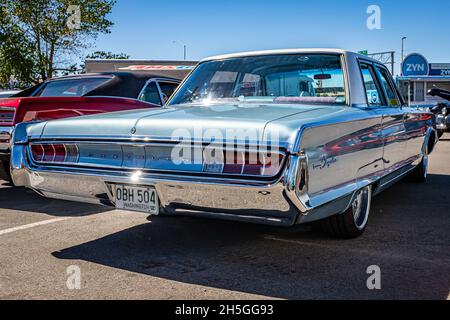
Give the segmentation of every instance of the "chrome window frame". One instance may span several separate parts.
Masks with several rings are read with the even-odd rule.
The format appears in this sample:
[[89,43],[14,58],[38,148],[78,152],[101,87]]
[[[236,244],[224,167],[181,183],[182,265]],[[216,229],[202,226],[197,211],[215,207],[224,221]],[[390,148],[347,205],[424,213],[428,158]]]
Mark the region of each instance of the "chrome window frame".
[[[179,82],[176,81],[171,79],[157,78],[156,80],[159,92],[160,92],[160,97],[161,101],[164,101],[164,95],[165,95],[162,90],[159,83],[162,82],[167,83],[176,84],[176,87],[171,96],[169,96],[167,101],[168,101],[178,88],[178,85],[179,87],[181,81]],[[161,105],[163,106],[168,102],[165,102]]]
[[[368,108],[384,108],[388,105],[387,102],[386,94],[382,85],[379,78],[378,72],[377,72],[375,64],[371,61],[363,59],[358,58],[357,61],[359,67],[360,75],[365,94],[366,103]],[[377,88],[378,92],[379,90],[381,94],[381,103],[380,105],[376,105],[370,104],[368,99],[367,96],[367,90],[362,69],[362,65],[366,65],[373,68],[373,74],[375,78],[375,84]]]
[[[345,102],[341,104],[342,103],[337,103],[334,105],[350,107],[352,103],[351,99],[349,74],[348,69],[348,64],[351,63],[346,54],[344,53],[322,52],[303,52],[301,53],[274,53],[269,56],[281,56],[312,55],[310,54],[319,55],[331,55],[339,57],[342,71],[343,80],[345,95]],[[171,105],[171,102],[178,92],[184,85],[188,81],[191,76],[202,64],[215,61],[224,61],[232,59],[251,57],[260,56],[258,55],[252,56],[248,56],[236,57],[226,57],[217,59],[207,60],[200,61],[190,72],[183,80],[179,85],[165,105]],[[268,56],[266,55],[259,55],[262,56]]]
[[154,82],[156,86],[156,90],[157,89],[160,102],[159,104],[156,104],[161,107],[163,106],[161,96],[161,91],[156,79],[152,78],[145,83],[140,92],[138,95],[137,100],[140,101],[149,103],[154,104],[154,103],[147,101],[144,100],[140,98],[146,89],[150,84],[150,83]]
[[[164,82],[173,83],[177,85],[176,89],[172,95],[177,91],[179,86],[180,86],[181,81],[179,82],[173,79],[159,78],[151,78],[144,84],[139,94],[138,95],[137,100],[140,101],[149,103],[153,104],[153,103],[140,99],[140,97],[151,82],[155,82],[158,91],[160,102],[160,104],[157,104],[161,107],[163,107],[167,104],[164,102],[164,98],[163,93],[159,84],[159,82]],[[168,101],[169,101],[171,97],[170,96]]]
[[[385,71],[387,75],[387,81],[394,93],[398,102],[398,106],[390,106],[388,102],[388,97],[387,92],[385,92],[386,98],[386,102],[388,103],[387,107],[396,108],[400,108],[405,105],[405,104],[398,91],[398,89],[393,80],[393,78],[388,69],[382,64],[375,64],[375,68],[381,83],[381,78],[383,75],[379,69],[381,69]],[[385,90],[384,86],[382,86],[384,91]]]

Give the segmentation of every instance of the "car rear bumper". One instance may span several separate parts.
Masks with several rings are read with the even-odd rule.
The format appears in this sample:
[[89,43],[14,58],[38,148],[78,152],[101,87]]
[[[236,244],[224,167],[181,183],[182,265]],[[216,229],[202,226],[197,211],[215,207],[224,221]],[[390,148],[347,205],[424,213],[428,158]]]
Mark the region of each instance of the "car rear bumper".
[[12,127],[0,127],[0,161],[3,160],[8,160],[10,156],[11,144],[12,135],[14,127],[10,126]]
[[[14,145],[11,164],[13,180],[16,185],[28,187],[46,197],[74,201],[115,206],[112,185],[120,184],[150,186],[154,187],[158,195],[162,214],[175,214],[196,215],[208,217],[258,223],[281,226],[289,226],[296,223],[314,221],[313,213],[307,202],[301,197],[306,190],[301,190],[301,172],[305,173],[306,159],[301,156],[291,155],[288,160],[279,178],[274,182],[236,181],[227,181],[204,177],[144,174],[138,175],[132,172],[76,168],[40,167],[33,164],[29,161],[26,145]],[[320,218],[337,213],[347,208],[350,198],[336,206],[336,202],[325,210],[321,209],[319,214]]]

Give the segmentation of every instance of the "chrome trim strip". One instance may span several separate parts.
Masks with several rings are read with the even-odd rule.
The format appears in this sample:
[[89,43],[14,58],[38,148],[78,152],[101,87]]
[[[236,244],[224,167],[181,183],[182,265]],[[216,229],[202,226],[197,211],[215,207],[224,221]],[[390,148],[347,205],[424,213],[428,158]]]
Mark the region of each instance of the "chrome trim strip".
[[[46,141],[50,143],[58,142],[63,143],[71,142],[90,143],[96,144],[100,143],[117,144],[134,144],[138,146],[147,143],[158,143],[177,144],[182,143],[187,144],[206,145],[210,146],[219,144],[218,143],[210,142],[201,139],[192,139],[179,141],[166,137],[161,137],[135,136],[88,136],[90,135],[82,136],[52,136],[48,135],[42,140],[41,135],[37,136],[28,136],[26,140],[22,140],[21,143],[40,141]],[[264,143],[266,141],[228,141],[224,140],[222,144],[229,145],[233,144],[238,145],[248,146],[252,148],[264,148],[268,149],[273,148],[287,150],[290,145],[287,143],[282,143],[275,145]],[[17,145],[18,141],[15,142]]]
[[[83,170],[97,172],[101,168],[115,170],[123,170],[127,172],[133,170],[141,170],[146,173],[165,173],[171,175],[189,176],[198,174],[208,176],[220,176],[220,179],[234,180],[241,175],[248,179],[242,179],[242,181],[247,181],[252,178],[256,181],[267,181],[276,178],[284,168],[288,154],[282,150],[270,151],[271,153],[275,153],[282,156],[282,160],[279,166],[279,170],[275,175],[269,176],[243,174],[245,167],[244,163],[242,166],[240,175],[224,173],[212,173],[201,171],[193,171],[154,169],[143,167],[123,167],[123,158],[120,166],[109,165],[105,163],[94,164],[90,163],[61,163],[54,162],[55,154],[52,162],[40,161],[35,160],[31,152],[31,146],[36,145],[50,145],[59,144],[66,144],[75,145],[78,150],[78,157],[77,162],[80,160],[79,145],[75,142],[69,142],[53,141],[51,142],[43,141],[38,143],[31,143],[25,149],[26,152],[31,165],[37,168],[41,168],[43,165],[53,168],[58,168],[62,170],[74,168],[83,168]],[[264,149],[249,149],[225,147],[224,150],[236,151],[241,153],[243,162],[245,162],[245,152],[263,153],[270,150]],[[142,144],[133,146],[140,147],[149,147],[153,146],[162,147],[170,147],[175,146],[172,144]],[[116,143],[113,145],[119,146],[124,145],[120,143]],[[112,145],[108,143],[104,146]],[[123,148],[122,150],[122,159],[123,157]],[[93,142],[90,144],[97,144]]]

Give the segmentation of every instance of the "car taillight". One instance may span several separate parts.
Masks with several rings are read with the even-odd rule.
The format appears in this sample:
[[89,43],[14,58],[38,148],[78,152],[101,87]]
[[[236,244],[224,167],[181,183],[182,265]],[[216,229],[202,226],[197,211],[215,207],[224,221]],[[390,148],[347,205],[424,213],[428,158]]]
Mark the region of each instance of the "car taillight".
[[9,107],[0,107],[0,123],[4,123],[13,124],[14,120],[15,110],[15,108]]
[[[228,174],[238,174],[253,176],[267,176],[265,177],[275,176],[279,171],[281,167],[283,159],[283,155],[278,153],[270,153],[242,151],[224,151],[224,156],[219,158],[219,163],[208,163],[203,165],[204,172]],[[220,160],[223,159],[223,165],[221,171]]]
[[54,160],[55,155],[55,151],[53,145],[51,144],[47,144],[49,145],[43,145],[44,152],[43,161],[44,162],[53,162]]
[[42,145],[33,145],[31,146],[31,150],[32,156],[34,161],[39,162],[43,161],[44,157],[44,149]]
[[64,161],[66,157],[66,150],[64,145],[53,145],[54,151],[55,156],[53,161],[56,162],[64,162]]
[[31,153],[33,160],[37,162],[56,163],[75,163],[78,161],[79,155],[78,147],[73,144],[31,144]]

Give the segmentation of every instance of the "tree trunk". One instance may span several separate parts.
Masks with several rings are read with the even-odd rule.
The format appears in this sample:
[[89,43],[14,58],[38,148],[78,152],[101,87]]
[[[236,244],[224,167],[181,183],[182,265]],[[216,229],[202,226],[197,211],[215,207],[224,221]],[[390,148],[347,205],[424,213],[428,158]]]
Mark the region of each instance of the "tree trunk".
[[37,29],[36,31],[35,29],[36,39],[36,43],[38,59],[39,68],[42,81],[45,81],[47,78],[46,74],[46,70],[43,59],[41,49],[41,39],[40,34]]
[[54,62],[55,46],[55,42],[52,38],[51,48],[50,46],[50,52],[48,60],[48,72],[47,74],[50,79],[51,77],[52,79],[54,70],[53,67]]

